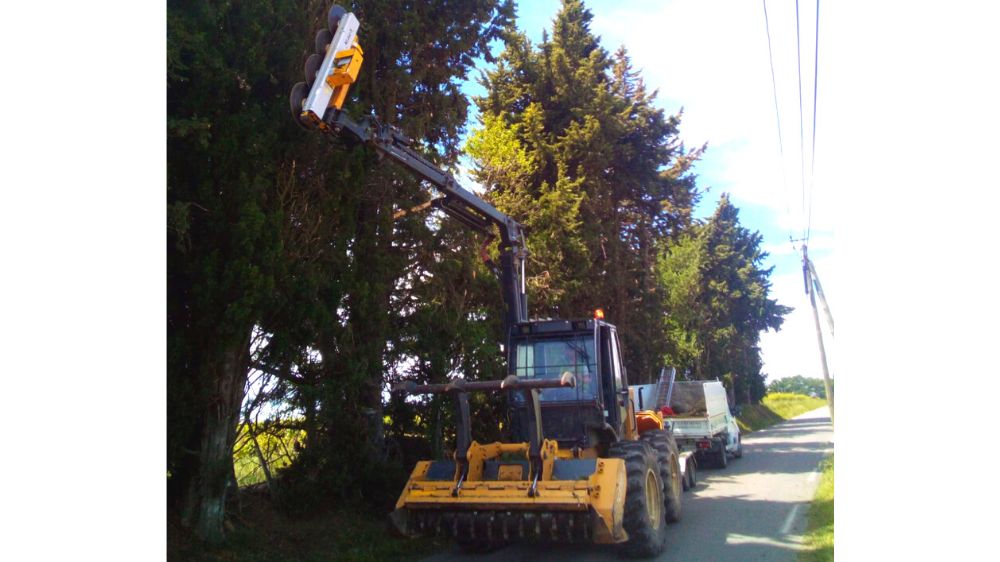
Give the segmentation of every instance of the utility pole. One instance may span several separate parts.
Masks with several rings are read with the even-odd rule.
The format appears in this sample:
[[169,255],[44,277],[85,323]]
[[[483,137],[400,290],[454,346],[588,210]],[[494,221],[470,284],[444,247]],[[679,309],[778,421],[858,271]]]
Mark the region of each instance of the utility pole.
[[834,423],[834,393],[831,383],[829,371],[816,300],[816,295],[819,294],[832,337],[834,324],[814,266],[808,257],[807,247],[804,243],[803,248],[803,272],[806,292],[809,296],[812,307],[824,379],[824,385],[831,417],[831,423]]

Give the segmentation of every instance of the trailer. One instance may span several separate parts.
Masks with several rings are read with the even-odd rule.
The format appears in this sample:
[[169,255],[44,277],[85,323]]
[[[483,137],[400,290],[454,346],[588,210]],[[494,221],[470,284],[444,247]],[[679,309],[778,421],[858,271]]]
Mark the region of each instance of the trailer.
[[[662,417],[664,410],[671,398],[676,371],[673,367],[664,367],[661,371],[658,383],[630,385],[630,389],[635,398],[637,411],[652,410]],[[697,482],[697,467],[698,461],[694,451],[681,449],[678,441],[678,458],[680,463],[683,491],[693,490]],[[668,418],[663,418],[665,428],[672,432],[672,420]]]

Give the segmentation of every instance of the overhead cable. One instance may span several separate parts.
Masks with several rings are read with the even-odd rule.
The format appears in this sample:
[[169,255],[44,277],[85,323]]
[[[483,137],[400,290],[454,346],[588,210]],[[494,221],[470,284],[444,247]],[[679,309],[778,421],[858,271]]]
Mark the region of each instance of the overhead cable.
[[816,127],[817,103],[818,81],[818,49],[819,27],[819,0],[817,0],[816,7],[815,50],[814,51],[814,80],[813,103],[813,113],[812,136],[810,177],[809,200],[809,205],[807,218],[806,237],[807,244],[811,231],[811,218],[814,193],[815,161]]
[[[771,70],[773,94],[778,136],[783,185],[783,192],[786,209],[786,213],[791,223],[791,217],[787,179],[785,172],[785,158],[783,150],[782,127],[781,129],[780,114],[777,93],[771,38],[769,26],[769,19],[766,7],[766,0],[762,0],[768,46],[770,70]],[[791,225],[789,225],[789,239],[791,239]]]

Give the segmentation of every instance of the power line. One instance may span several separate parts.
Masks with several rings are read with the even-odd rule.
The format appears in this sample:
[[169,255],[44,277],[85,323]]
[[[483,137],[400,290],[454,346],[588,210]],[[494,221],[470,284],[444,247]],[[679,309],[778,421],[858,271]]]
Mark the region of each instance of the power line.
[[[783,150],[783,141],[779,107],[777,95],[776,82],[773,60],[773,55],[770,31],[769,26],[769,19],[766,7],[766,0],[762,0],[769,55],[769,61],[772,78],[772,84],[777,128],[783,185],[783,192],[786,209],[786,214],[791,222],[787,176],[785,173],[785,158]],[[791,225],[789,225],[789,238],[791,241]]]
[[798,0],[795,1],[796,10],[796,30],[797,52],[797,66],[799,105],[800,135],[800,180],[802,199],[802,214],[804,219],[806,214],[806,195],[804,175],[804,128],[803,111],[802,92],[801,59],[799,4]]
[[816,9],[815,43],[814,56],[814,69],[813,114],[810,176],[809,205],[807,219],[806,237],[807,244],[811,233],[811,216],[814,192],[815,160],[816,126],[818,79],[818,51],[819,29],[819,0],[817,0]]

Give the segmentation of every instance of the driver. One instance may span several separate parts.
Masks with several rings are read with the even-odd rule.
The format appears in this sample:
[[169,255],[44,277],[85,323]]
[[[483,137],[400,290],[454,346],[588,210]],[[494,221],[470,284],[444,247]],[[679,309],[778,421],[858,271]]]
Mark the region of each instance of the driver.
[[585,356],[581,354],[571,346],[566,345],[562,347],[559,363],[560,375],[567,373],[574,375],[578,388],[585,394],[589,394],[593,383],[592,374]]

